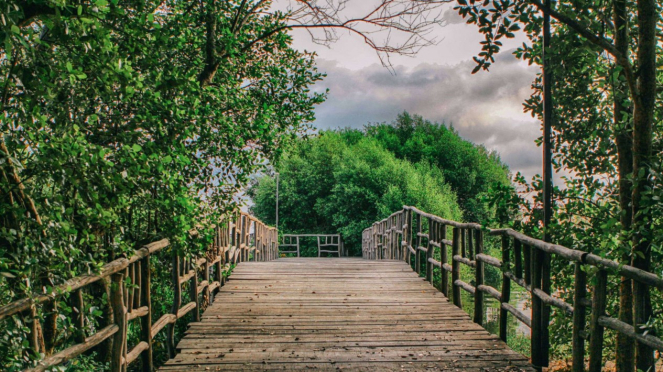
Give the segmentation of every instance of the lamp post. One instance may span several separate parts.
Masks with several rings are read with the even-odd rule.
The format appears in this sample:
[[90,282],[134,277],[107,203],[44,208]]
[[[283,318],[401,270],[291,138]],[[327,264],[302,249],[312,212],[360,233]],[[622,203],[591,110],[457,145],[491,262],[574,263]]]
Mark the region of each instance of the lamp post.
[[277,231],[278,229],[278,225],[279,215],[278,211],[279,207],[279,173],[277,172],[275,173],[276,179],[276,205],[275,218],[276,222],[275,223]]

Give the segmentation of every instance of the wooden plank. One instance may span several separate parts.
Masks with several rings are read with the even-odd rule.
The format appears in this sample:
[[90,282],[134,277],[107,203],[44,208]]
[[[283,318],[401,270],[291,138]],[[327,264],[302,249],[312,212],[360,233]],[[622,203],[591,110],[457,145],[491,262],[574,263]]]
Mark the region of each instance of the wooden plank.
[[440,369],[477,370],[498,370],[502,369],[532,371],[525,357],[512,351],[498,338],[471,321],[469,316],[453,304],[430,284],[417,276],[405,261],[374,261],[346,258],[285,258],[270,262],[241,262],[236,268],[228,283],[219,290],[215,300],[207,309],[198,323],[192,323],[177,347],[179,353],[162,367],[161,371],[258,370],[293,370],[314,369],[334,371],[339,369],[375,371]]

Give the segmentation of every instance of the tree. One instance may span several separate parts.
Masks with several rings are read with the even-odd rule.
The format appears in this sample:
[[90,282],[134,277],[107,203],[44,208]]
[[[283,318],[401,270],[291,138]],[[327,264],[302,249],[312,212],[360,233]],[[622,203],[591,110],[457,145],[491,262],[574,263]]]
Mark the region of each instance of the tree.
[[[227,45],[233,56],[218,61],[217,75],[206,84],[200,79],[205,63],[206,31],[198,26],[206,11],[178,1],[122,3],[100,0],[90,3],[12,3],[10,13],[3,13],[2,37],[5,41],[0,60],[3,111],[0,172],[0,260],[2,304],[90,271],[147,241],[168,237],[176,248],[188,254],[187,231],[197,224],[209,239],[212,225],[236,206],[232,196],[248,181],[248,175],[263,166],[264,160],[273,158],[313,119],[313,107],[325,97],[310,93],[309,86],[322,77],[314,68],[313,56],[290,49],[291,38],[284,31],[273,34],[248,48],[232,49],[239,39],[260,36],[265,28],[279,28],[284,18],[256,14],[244,23],[238,35],[228,33],[238,4],[224,3],[228,8],[215,14],[219,44]],[[58,311],[54,304],[44,309],[43,343],[33,350],[49,355],[66,332],[58,322]],[[16,362],[12,353],[1,353],[3,369]]]
[[[361,232],[375,221],[386,217],[404,205],[413,205],[449,219],[459,219],[461,214],[454,194],[445,182],[441,170],[424,162],[414,164],[405,160],[399,160],[372,137],[364,137],[359,131],[348,130],[341,133],[333,132],[323,132],[317,137],[301,141],[281,159],[275,168],[279,173],[280,182],[279,197],[279,222],[282,231],[290,233],[340,233],[351,255],[361,255]],[[252,212],[264,221],[273,221],[275,206],[275,183],[268,174],[257,179],[250,189],[249,194],[253,200]]]
[[395,121],[389,124],[377,124],[365,126],[366,136],[375,138],[387,149],[401,159],[405,159],[415,163],[423,161],[428,162],[441,170],[447,182],[458,197],[458,202],[463,212],[464,220],[472,222],[484,222],[492,217],[493,211],[487,208],[483,200],[489,190],[497,185],[510,185],[508,168],[501,160],[498,154],[489,151],[483,146],[474,144],[461,138],[454,129],[443,124],[433,123],[418,115],[413,115],[405,112],[397,116]]
[[[309,87],[323,77],[315,70],[313,55],[292,50],[289,30],[303,27],[317,30],[348,29],[360,35],[380,53],[410,53],[432,41],[425,38],[426,31],[440,22],[434,13],[441,1],[390,0],[379,2],[366,14],[348,19],[342,13],[345,2],[297,1],[291,10],[278,11],[266,0],[207,1],[203,2],[94,0],[77,2],[40,0],[4,2],[0,26],[0,105],[2,109],[0,155],[0,303],[5,303],[87,272],[145,242],[168,236],[176,249],[188,254],[187,230],[197,225],[202,239],[211,239],[211,226],[238,206],[233,195],[247,183],[251,174],[279,156],[298,135],[305,133],[314,117],[312,108],[324,99],[324,95],[311,93]],[[50,354],[59,340],[58,311],[55,307],[44,309],[43,343],[32,351]],[[401,44],[392,39],[381,40],[371,32],[391,30],[410,35]],[[25,354],[15,361],[13,353],[2,353],[2,367],[21,362]],[[20,339],[6,341],[20,349]],[[372,25],[372,29],[361,28],[359,24]]]
[[[651,193],[655,180],[652,171],[656,158],[653,145],[654,134],[653,127],[657,96],[657,48],[656,31],[660,24],[660,3],[649,0],[641,0],[631,3],[616,1],[598,4],[587,2],[557,2],[552,8],[537,0],[486,2],[482,4],[471,1],[459,0],[457,10],[470,23],[476,24],[485,36],[474,72],[488,68],[502,45],[500,39],[512,37],[522,26],[533,44],[518,50],[517,55],[532,62],[541,63],[541,19],[539,12],[550,15],[554,20],[555,32],[560,36],[553,41],[551,50],[553,57],[546,62],[556,65],[553,74],[561,83],[556,83],[554,92],[558,150],[569,143],[588,142],[599,145],[595,154],[591,154],[582,147],[560,151],[561,165],[579,170],[581,177],[588,181],[589,189],[597,190],[590,180],[595,174],[588,173],[594,169],[618,178],[619,209],[618,213],[623,237],[631,237],[631,247],[621,257],[641,269],[650,270],[655,237],[652,228],[653,217]],[[628,280],[621,284],[621,319],[636,326],[639,332],[644,332],[653,319],[649,292],[644,285],[633,283],[633,319],[630,312],[631,290]],[[618,370],[633,370],[629,340],[619,338]],[[653,351],[644,345],[637,344],[637,368],[645,370],[653,367]],[[535,93],[525,106],[540,116],[540,79],[536,79]],[[613,123],[606,132],[604,124],[597,133],[595,128],[611,118]],[[596,108],[607,109],[607,118],[601,113]],[[574,81],[564,88],[563,82]],[[581,90],[590,95],[576,94]]]

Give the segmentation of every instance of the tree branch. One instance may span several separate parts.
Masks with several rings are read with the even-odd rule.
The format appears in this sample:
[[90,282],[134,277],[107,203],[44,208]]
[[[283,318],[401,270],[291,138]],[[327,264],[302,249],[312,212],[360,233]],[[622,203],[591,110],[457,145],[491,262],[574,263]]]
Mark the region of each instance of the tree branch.
[[560,22],[565,24],[592,43],[600,47],[613,56],[618,64],[624,68],[624,73],[633,99],[637,100],[639,96],[637,86],[635,75],[631,64],[627,56],[623,55],[608,39],[596,35],[585,27],[575,20],[546,6],[538,0],[527,0],[540,10],[548,14]]

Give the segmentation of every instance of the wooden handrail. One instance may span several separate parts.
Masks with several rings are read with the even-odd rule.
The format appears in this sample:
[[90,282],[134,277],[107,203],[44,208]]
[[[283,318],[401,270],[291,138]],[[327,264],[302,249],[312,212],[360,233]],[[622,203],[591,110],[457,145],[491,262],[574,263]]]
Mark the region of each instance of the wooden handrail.
[[[589,253],[550,243],[530,237],[512,229],[491,229],[476,223],[464,223],[448,220],[422,211],[414,207],[406,206],[401,210],[380,221],[374,223],[362,232],[362,256],[366,259],[401,259],[411,264],[416,272],[420,273],[425,266],[425,279],[436,286],[461,309],[461,288],[474,296],[474,321],[482,325],[484,309],[483,295],[486,294],[500,302],[500,339],[507,341],[507,317],[510,313],[518,320],[532,329],[533,365],[542,366],[549,352],[541,337],[548,326],[541,321],[542,313],[533,309],[531,317],[509,304],[511,282],[523,288],[539,303],[556,308],[573,318],[573,357],[574,371],[584,371],[585,340],[590,339],[590,371],[600,371],[603,345],[603,329],[610,328],[658,351],[663,351],[663,340],[653,335],[637,332],[637,328],[605,315],[606,278],[608,274],[623,276],[651,287],[663,290],[663,279],[652,273]],[[575,264],[574,305],[541,289],[542,278],[535,261],[538,257],[537,252],[549,253]],[[483,233],[502,238],[502,260],[483,253]],[[483,283],[484,264],[499,269],[502,273],[502,292]],[[591,266],[598,269],[598,279],[591,289],[592,299],[587,299],[588,287],[584,266]],[[474,286],[461,279],[461,264],[474,269]],[[585,329],[587,310],[591,310],[590,330]],[[434,269],[440,273],[440,283],[434,283]],[[447,237],[447,228],[452,230],[452,240]],[[451,271],[451,280],[447,277]]]
[[[127,365],[141,357],[143,371],[150,372],[154,370],[152,351],[153,338],[164,328],[168,329],[167,346],[172,357],[175,350],[174,338],[175,322],[191,312],[194,321],[200,321],[201,306],[213,302],[213,292],[223,286],[225,279],[223,273],[229,269],[231,264],[249,260],[269,261],[278,258],[278,231],[241,211],[224,226],[215,226],[213,241],[203,257],[184,257],[177,254],[173,256],[172,274],[175,297],[171,312],[152,323],[150,256],[158,253],[170,245],[169,239],[164,239],[148,244],[135,251],[131,257],[120,258],[102,266],[98,273],[82,275],[68,280],[52,288],[49,292],[18,300],[0,307],[0,321],[31,309],[34,315],[37,306],[53,301],[57,302],[66,294],[76,292],[76,314],[82,314],[83,298],[80,291],[85,290],[89,285],[104,279],[111,279],[110,307],[113,311],[113,323],[86,338],[83,327],[85,315],[77,315],[74,323],[80,328],[76,331],[84,336],[77,338],[77,343],[39,361],[36,366],[25,371],[43,371],[69,361],[112,337],[113,343],[110,358],[112,372],[125,371]],[[132,349],[128,351],[127,338],[127,324],[136,319],[141,319],[140,342]],[[182,284],[189,282],[191,302],[181,305]],[[193,230],[189,236],[198,237],[198,230]],[[214,279],[209,273],[214,268]],[[33,327],[38,327],[35,316]]]

